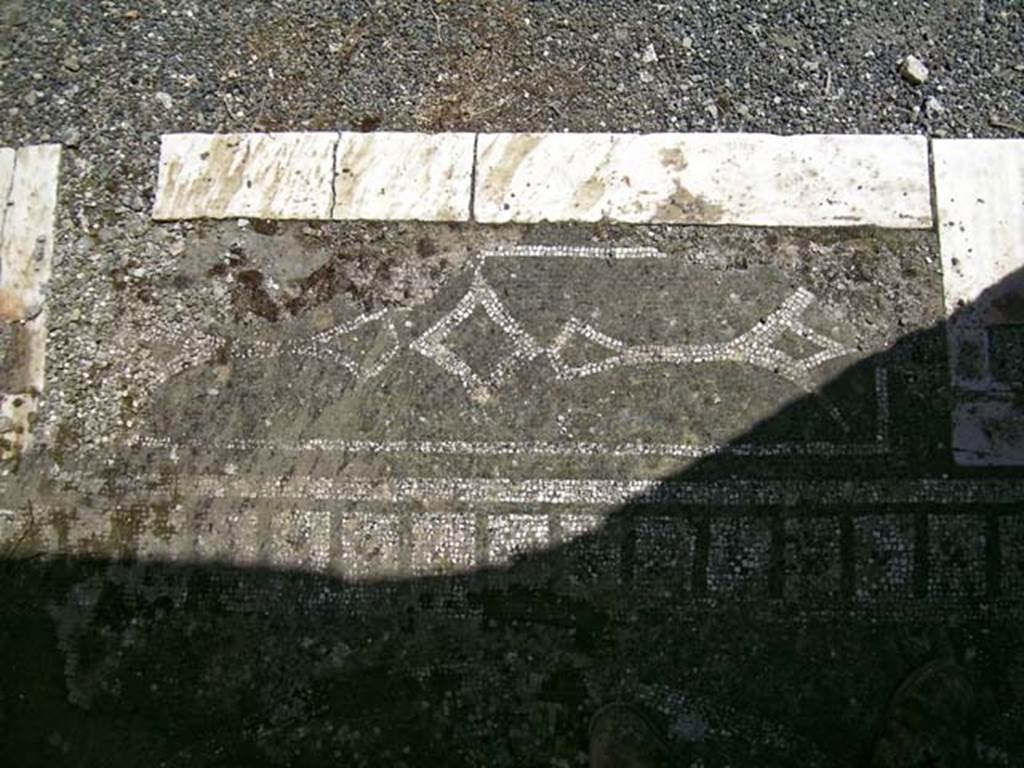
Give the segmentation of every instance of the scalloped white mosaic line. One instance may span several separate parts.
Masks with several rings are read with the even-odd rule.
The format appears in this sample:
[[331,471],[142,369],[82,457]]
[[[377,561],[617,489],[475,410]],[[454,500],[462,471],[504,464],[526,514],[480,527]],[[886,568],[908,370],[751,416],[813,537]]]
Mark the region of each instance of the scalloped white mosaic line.
[[486,250],[481,253],[481,258],[575,258],[614,261],[640,259],[668,259],[667,254],[653,247],[578,246],[562,245],[555,246],[541,245],[518,245],[516,246],[501,246]]
[[927,140],[917,136],[819,135],[785,137],[763,134],[583,134],[345,133],[171,134],[163,137],[154,219],[233,218],[404,220],[499,223],[554,221],[792,226],[874,226],[896,228],[927,228],[932,225]]
[[1024,407],[1020,403],[1019,388],[1024,382],[1024,362],[1020,358],[1020,345],[1024,343],[1024,140],[936,140],[933,145],[940,244],[952,377],[959,394],[953,417],[954,457],[959,464],[981,466],[1024,465]]

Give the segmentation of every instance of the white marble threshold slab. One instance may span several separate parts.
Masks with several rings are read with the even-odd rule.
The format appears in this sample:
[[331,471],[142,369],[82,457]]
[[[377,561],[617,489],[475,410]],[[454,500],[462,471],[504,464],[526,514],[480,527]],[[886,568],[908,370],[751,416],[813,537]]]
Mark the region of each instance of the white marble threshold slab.
[[332,202],[333,160],[338,141],[337,133],[309,132],[305,133],[171,134],[162,137],[157,193],[152,218],[159,220],[206,218],[325,219],[330,217]]
[[759,134],[483,134],[479,137],[475,213],[479,222],[606,221],[637,223],[721,224],[761,226],[872,226],[896,228],[929,228],[932,223],[926,138],[915,136],[837,135],[780,136]]
[[464,221],[469,219],[475,135],[467,133],[319,133],[221,134],[171,134],[163,137],[154,218],[160,220],[220,218]]
[[332,218],[348,220],[402,220],[456,222],[470,220],[475,135],[471,133],[415,133],[377,132],[373,133],[342,133],[338,143]]
[[48,312],[46,298],[53,256],[61,147],[53,144],[24,146],[18,149],[0,148],[0,321],[9,349],[1,358],[3,386],[0,392],[0,460],[6,460],[25,450],[30,445],[32,423],[45,387],[45,373]]
[[929,228],[932,224],[927,139],[917,136],[821,135],[783,137],[763,134],[585,134],[345,133],[173,134],[163,137],[154,219],[233,218],[403,220],[503,223],[554,221],[752,225],[756,226],[871,226],[897,228]]
[[42,308],[45,287],[49,280],[54,246],[53,226],[57,202],[57,188],[61,149],[58,144],[24,146],[18,149],[0,148],[0,320],[18,321],[35,316]]
[[952,380],[961,393],[953,419],[954,454],[958,463],[975,466],[1024,465],[1024,408],[1018,395],[1024,373],[1013,339],[1024,340],[1024,140],[936,140],[933,144],[937,212]]

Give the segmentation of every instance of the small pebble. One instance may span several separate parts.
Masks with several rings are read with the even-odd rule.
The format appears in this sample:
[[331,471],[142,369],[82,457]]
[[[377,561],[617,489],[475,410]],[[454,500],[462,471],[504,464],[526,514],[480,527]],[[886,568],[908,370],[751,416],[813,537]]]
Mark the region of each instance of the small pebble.
[[900,64],[899,71],[904,80],[913,85],[920,85],[926,82],[929,75],[929,71],[922,61],[913,55],[909,55],[904,58]]
[[155,94],[155,99],[168,111],[172,110],[174,105],[172,97],[168,93],[160,91]]

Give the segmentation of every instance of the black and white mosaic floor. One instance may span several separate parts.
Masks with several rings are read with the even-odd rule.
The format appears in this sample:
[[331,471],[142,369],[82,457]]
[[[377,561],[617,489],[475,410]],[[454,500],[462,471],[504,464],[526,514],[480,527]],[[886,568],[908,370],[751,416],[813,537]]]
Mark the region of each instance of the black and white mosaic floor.
[[28,446],[0,479],[1,621],[5,677],[0,713],[20,765],[44,753],[67,765],[583,765],[589,716],[609,700],[645,705],[682,765],[833,766],[867,755],[889,696],[909,671],[934,658],[955,660],[977,692],[967,751],[981,765],[1013,765],[1024,752],[1024,485],[1019,467],[1020,283],[1012,255],[987,260],[987,273],[961,269],[976,243],[944,234],[944,221],[964,233],[983,218],[967,199],[942,198],[942,174],[964,160],[937,151],[939,230],[861,227],[747,228],[614,223],[386,224],[231,221],[164,225],[181,248],[151,283],[119,283],[112,310],[95,308],[96,349],[76,348],[62,332],[62,314],[90,311],[55,271],[46,393]]

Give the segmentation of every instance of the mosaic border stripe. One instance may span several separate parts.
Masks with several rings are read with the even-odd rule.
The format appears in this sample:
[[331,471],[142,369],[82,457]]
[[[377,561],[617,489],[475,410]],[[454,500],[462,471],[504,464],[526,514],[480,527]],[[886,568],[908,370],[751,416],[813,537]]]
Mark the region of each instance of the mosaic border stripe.
[[[115,494],[142,499],[196,497],[215,499],[238,499],[377,502],[392,503],[440,501],[498,504],[528,504],[601,506],[680,504],[732,507],[859,505],[896,505],[1019,504],[1024,502],[1024,484],[1013,480],[987,481],[936,479],[851,481],[843,480],[756,480],[704,481],[534,478],[524,479],[465,477],[348,478],[316,477],[269,479],[239,475],[203,474],[170,477],[159,474],[141,474],[131,477],[105,478],[86,472],[57,472],[52,479],[82,494]],[[0,492],[12,491],[2,483]]]
[[876,443],[858,443],[846,444],[827,442],[757,444],[718,444],[698,445],[651,443],[616,443],[582,442],[564,443],[536,441],[398,440],[393,441],[353,440],[325,438],[293,442],[253,439],[240,439],[214,443],[206,441],[184,445],[168,439],[143,435],[129,444],[133,447],[144,449],[165,449],[180,452],[183,447],[210,448],[221,450],[247,452],[264,449],[290,453],[397,454],[488,456],[514,456],[519,455],[629,458],[646,457],[702,458],[712,456],[761,457],[800,456],[873,456],[886,454],[890,448],[883,438]]
[[130,448],[167,450],[177,454],[184,448],[200,448],[244,452],[271,450],[289,453],[402,454],[467,456],[531,456],[633,458],[704,458],[712,456],[728,456],[752,458],[803,456],[832,457],[881,456],[891,452],[888,371],[883,366],[875,369],[875,387],[877,408],[875,441],[849,444],[824,441],[773,443],[760,445],[751,443],[685,444],[635,442],[607,443],[592,441],[559,442],[547,441],[399,440],[316,438],[294,442],[246,438],[216,442],[205,441],[185,444],[152,435],[139,435],[127,443]]

